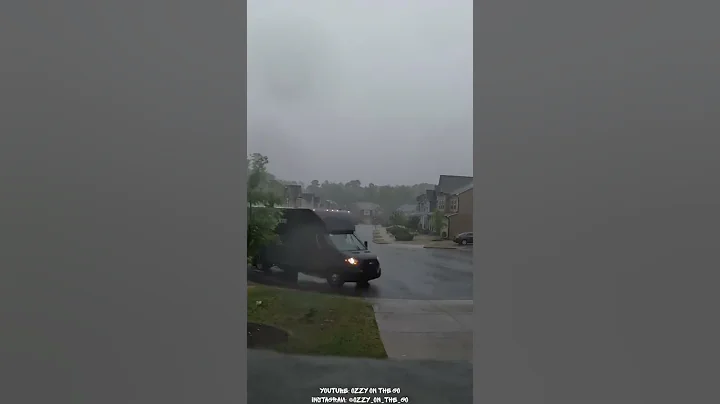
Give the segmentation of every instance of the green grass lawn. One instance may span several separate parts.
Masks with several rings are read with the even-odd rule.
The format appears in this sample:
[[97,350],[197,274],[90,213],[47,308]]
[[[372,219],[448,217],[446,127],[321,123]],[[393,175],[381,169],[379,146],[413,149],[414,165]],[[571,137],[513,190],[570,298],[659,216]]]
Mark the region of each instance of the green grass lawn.
[[288,341],[272,347],[275,350],[288,353],[358,357],[386,358],[387,356],[379,334],[372,306],[361,299],[257,285],[248,286],[248,322],[270,325],[284,330],[289,333]]

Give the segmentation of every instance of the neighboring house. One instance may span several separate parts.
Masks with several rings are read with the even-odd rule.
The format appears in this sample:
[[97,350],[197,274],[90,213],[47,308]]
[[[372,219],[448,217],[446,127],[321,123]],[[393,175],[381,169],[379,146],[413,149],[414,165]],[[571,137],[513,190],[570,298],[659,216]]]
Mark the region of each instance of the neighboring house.
[[284,200],[281,204],[282,206],[300,208],[316,208],[321,204],[321,199],[317,197],[312,193],[302,192],[302,187],[299,185],[285,185],[285,191]]
[[339,209],[339,207],[337,203],[331,200],[321,200],[318,207],[322,209]]
[[299,207],[300,201],[300,197],[302,193],[302,187],[299,185],[292,184],[290,185],[286,185],[285,188],[284,200],[282,204],[283,206],[292,207]]
[[419,217],[420,220],[422,220],[423,213],[418,212],[417,205],[415,204],[406,204],[399,207],[394,211],[401,213],[405,218]]
[[407,217],[411,216],[417,213],[417,206],[414,204],[404,204],[406,205],[402,205],[396,209],[396,211],[401,213]]
[[[463,188],[472,185],[473,177],[469,176],[441,175],[435,188],[436,204],[438,210],[445,216],[451,213],[450,200],[454,193]],[[436,233],[445,234],[445,237],[450,237],[451,232],[447,218],[444,222],[443,227]]]
[[353,204],[351,211],[360,218],[360,221],[366,224],[372,224],[374,218],[379,217],[382,213],[379,205],[374,203],[368,202],[358,202]]
[[[420,195],[416,198],[417,203],[416,210],[421,214],[420,227],[425,230],[435,231],[432,221],[432,214],[435,210],[439,210],[444,216],[454,213],[451,209],[451,200],[456,191],[468,186],[472,186],[473,177],[469,176],[441,175],[439,178],[438,183],[433,190],[427,190],[424,194]],[[442,229],[436,233],[444,233],[449,237],[452,231],[449,227],[449,221],[446,219]]]
[[446,231],[449,238],[452,238],[458,234],[473,231],[473,203],[474,185],[471,183],[467,185],[449,193],[448,198],[448,208],[445,215],[446,221]]
[[430,218],[433,211],[436,209],[437,205],[436,190],[426,190],[426,192],[416,197],[417,205],[416,209],[420,216],[420,225],[421,229],[426,230],[431,230],[431,222]]
[[305,192],[306,193],[301,193],[300,197],[296,200],[298,201],[297,207],[304,208],[308,208],[312,209],[317,207],[316,201],[320,202],[318,197],[317,199],[314,194]]
[[468,176],[441,175],[439,178],[438,184],[435,188],[437,201],[437,209],[443,212],[447,212],[449,210],[448,201],[450,195],[457,190],[469,185],[472,184],[473,178],[474,177]]

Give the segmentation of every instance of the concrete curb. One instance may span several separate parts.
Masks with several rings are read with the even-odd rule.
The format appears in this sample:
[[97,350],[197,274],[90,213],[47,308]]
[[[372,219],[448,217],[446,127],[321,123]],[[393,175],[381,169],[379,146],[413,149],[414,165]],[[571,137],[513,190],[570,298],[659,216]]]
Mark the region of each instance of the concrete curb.
[[458,249],[458,247],[451,247],[433,246],[423,246],[423,248],[434,249],[447,249],[449,250],[454,249]]

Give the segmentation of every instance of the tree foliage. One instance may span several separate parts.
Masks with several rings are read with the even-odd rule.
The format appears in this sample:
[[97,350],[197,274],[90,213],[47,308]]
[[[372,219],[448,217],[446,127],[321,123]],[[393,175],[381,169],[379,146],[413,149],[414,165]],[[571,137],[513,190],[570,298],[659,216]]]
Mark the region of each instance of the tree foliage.
[[[413,185],[378,185],[370,183],[364,186],[360,180],[352,180],[344,183],[315,180],[310,181],[307,185],[299,181],[288,181],[277,178],[268,170],[269,158],[258,153],[254,153],[247,157],[248,179],[248,256],[253,257],[261,247],[271,241],[274,237],[274,230],[279,220],[279,214],[273,209],[262,208],[275,206],[283,201],[285,185],[297,184],[302,186],[304,191],[312,193],[321,199],[334,201],[340,209],[352,209],[352,205],[357,202],[369,202],[378,204],[384,213],[382,217],[376,219],[384,224],[389,220],[388,214],[404,204],[414,204],[417,196],[434,187],[434,184],[424,183]],[[408,218],[395,218],[402,221],[401,225],[407,225]]]
[[399,211],[394,211],[390,216],[388,221],[390,225],[405,226],[407,226],[407,219],[405,215],[401,212]]
[[420,226],[420,217],[418,216],[410,216],[407,221],[407,227],[413,230],[418,230]]
[[441,233],[443,227],[444,221],[445,220],[443,212],[439,210],[435,210],[432,214],[431,217],[431,221],[434,233],[439,234]]
[[413,185],[399,185],[395,186],[387,185],[380,186],[370,183],[364,187],[360,180],[354,180],[343,183],[330,182],[326,180],[322,182],[316,179],[306,185],[300,181],[285,181],[277,178],[269,172],[266,174],[270,187],[277,196],[282,197],[285,185],[292,184],[302,185],[304,191],[312,193],[321,199],[334,201],[341,209],[351,209],[353,203],[360,202],[370,202],[378,204],[384,212],[392,212],[403,204],[415,204],[417,196],[434,187],[434,184],[424,183]]
[[279,222],[281,213],[273,207],[280,203],[277,181],[267,172],[268,158],[258,153],[253,153],[248,159],[247,197],[248,205],[247,250],[248,259],[253,259],[259,252],[261,248],[275,238],[275,230]]
[[327,181],[312,180],[309,185],[305,187],[305,191],[310,192],[323,199],[330,200],[336,202],[340,208],[350,209],[352,204],[356,202],[370,202],[378,204],[386,212],[392,212],[403,204],[414,204],[417,196],[434,187],[434,184],[424,183],[413,185],[396,185],[398,186],[384,185],[380,186],[372,183],[363,186],[360,180],[354,180],[343,183],[335,183]]

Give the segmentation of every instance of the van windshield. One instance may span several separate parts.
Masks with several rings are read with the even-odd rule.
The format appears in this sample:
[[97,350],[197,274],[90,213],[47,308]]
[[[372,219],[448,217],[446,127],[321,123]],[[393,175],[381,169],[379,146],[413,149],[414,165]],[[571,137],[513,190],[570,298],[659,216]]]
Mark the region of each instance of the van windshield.
[[339,251],[352,251],[365,250],[364,244],[353,234],[331,234],[327,237]]

